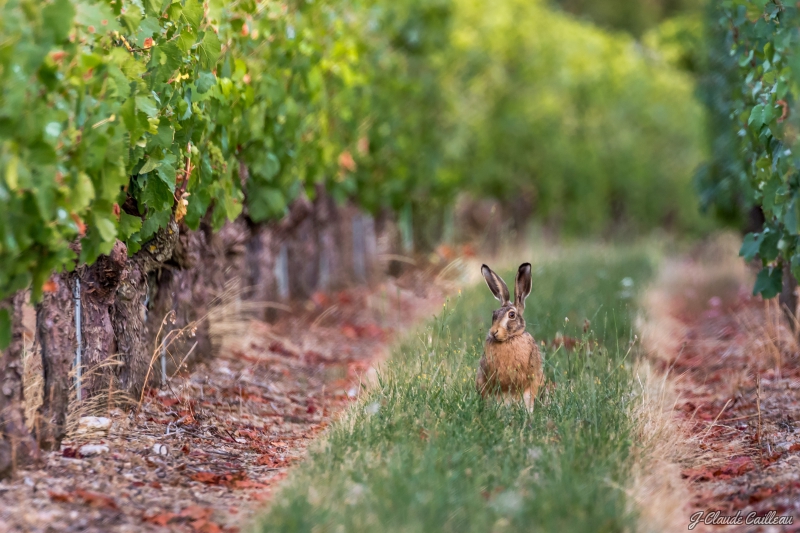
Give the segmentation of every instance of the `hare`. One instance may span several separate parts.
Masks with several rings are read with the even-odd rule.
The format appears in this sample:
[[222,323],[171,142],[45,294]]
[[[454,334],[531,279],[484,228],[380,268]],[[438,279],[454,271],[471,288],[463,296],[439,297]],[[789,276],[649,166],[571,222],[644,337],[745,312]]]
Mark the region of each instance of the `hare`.
[[484,263],[481,268],[482,274],[491,292],[501,303],[501,307],[493,312],[492,325],[485,340],[483,356],[480,361],[476,379],[476,389],[484,397],[492,393],[506,398],[523,396],[527,408],[532,408],[536,395],[543,381],[542,358],[538,347],[532,335],[525,331],[525,322],[523,317],[525,301],[531,291],[532,280],[530,263],[523,263],[518,269],[515,285],[515,300],[512,305],[508,288],[504,281]]

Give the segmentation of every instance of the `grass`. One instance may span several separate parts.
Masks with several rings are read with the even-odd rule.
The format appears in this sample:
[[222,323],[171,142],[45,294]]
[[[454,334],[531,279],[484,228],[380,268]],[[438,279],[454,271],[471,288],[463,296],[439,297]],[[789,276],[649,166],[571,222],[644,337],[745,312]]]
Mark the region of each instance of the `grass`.
[[[534,265],[533,290],[525,313],[529,330],[538,341],[549,341],[544,351],[548,384],[531,415],[521,404],[482,401],[474,387],[475,371],[495,303],[485,286],[473,287],[449,302],[421,333],[398,346],[374,386],[335,424],[305,462],[293,472],[258,525],[258,531],[371,532],[479,532],[530,531],[609,532],[636,529],[625,494],[634,439],[631,344],[635,294],[653,272],[650,256],[644,248],[616,248],[572,253],[546,264]],[[574,351],[552,348],[549,343],[558,334],[582,340]],[[585,318],[592,323],[584,333]]]

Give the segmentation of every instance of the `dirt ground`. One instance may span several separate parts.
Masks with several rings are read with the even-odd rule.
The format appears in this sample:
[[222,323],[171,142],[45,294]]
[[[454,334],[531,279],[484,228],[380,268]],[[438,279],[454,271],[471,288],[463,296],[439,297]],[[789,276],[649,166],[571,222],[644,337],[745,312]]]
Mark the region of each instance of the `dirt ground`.
[[[656,365],[662,375],[669,374],[676,398],[672,413],[675,431],[684,431],[681,440],[687,449],[680,473],[689,490],[690,497],[681,530],[686,530],[692,514],[703,511],[703,521],[716,509],[723,516],[741,515],[744,523],[732,526],[699,524],[696,530],[712,531],[781,532],[800,532],[800,346],[777,302],[751,296],[752,280],[751,275],[730,275],[730,269],[712,260],[689,257],[677,266],[669,296],[662,302],[677,325],[677,335],[667,356],[659,358]],[[745,521],[750,512],[762,517],[771,513],[792,518],[794,524],[748,525]]]
[[430,273],[413,272],[403,278],[368,289],[354,289],[332,294],[315,294],[302,311],[272,324],[234,319],[214,326],[226,330],[219,356],[185,374],[173,377],[166,388],[148,394],[136,415],[115,408],[99,414],[111,419],[110,428],[89,428],[70,437],[58,452],[44,453],[42,465],[18,472],[14,479],[0,482],[0,532],[138,532],[147,531],[226,532],[244,531],[292,464],[302,458],[309,443],[357,396],[371,366],[387,355],[389,343],[397,333],[408,329],[441,306],[445,290],[442,283],[432,283]]

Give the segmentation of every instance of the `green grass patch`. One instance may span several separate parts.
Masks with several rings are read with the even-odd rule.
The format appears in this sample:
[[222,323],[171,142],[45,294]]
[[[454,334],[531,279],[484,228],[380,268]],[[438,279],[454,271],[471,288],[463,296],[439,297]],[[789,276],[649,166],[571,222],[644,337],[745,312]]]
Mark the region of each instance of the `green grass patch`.
[[[634,528],[622,488],[626,483],[633,443],[631,353],[633,306],[637,291],[653,272],[652,256],[643,248],[611,248],[567,254],[561,259],[534,266],[533,289],[525,314],[529,330],[537,340],[549,342],[544,352],[548,384],[531,415],[521,404],[483,401],[475,390],[474,379],[483,339],[496,303],[485,286],[477,286],[450,300],[443,310],[426,328],[397,347],[375,386],[340,420],[287,481],[258,525],[260,531],[371,532],[481,532],[494,531],[611,532]],[[549,343],[558,334],[582,339],[577,350],[553,349]],[[504,279],[513,285],[513,273],[503,272]],[[592,322],[588,332],[584,333],[584,319]]]

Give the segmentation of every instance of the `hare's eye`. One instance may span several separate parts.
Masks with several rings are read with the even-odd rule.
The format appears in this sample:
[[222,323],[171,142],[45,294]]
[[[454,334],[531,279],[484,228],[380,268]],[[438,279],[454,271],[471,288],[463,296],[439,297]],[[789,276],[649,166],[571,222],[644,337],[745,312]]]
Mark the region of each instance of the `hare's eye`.
[[516,315],[514,311],[510,311],[508,315],[509,319],[515,319]]

